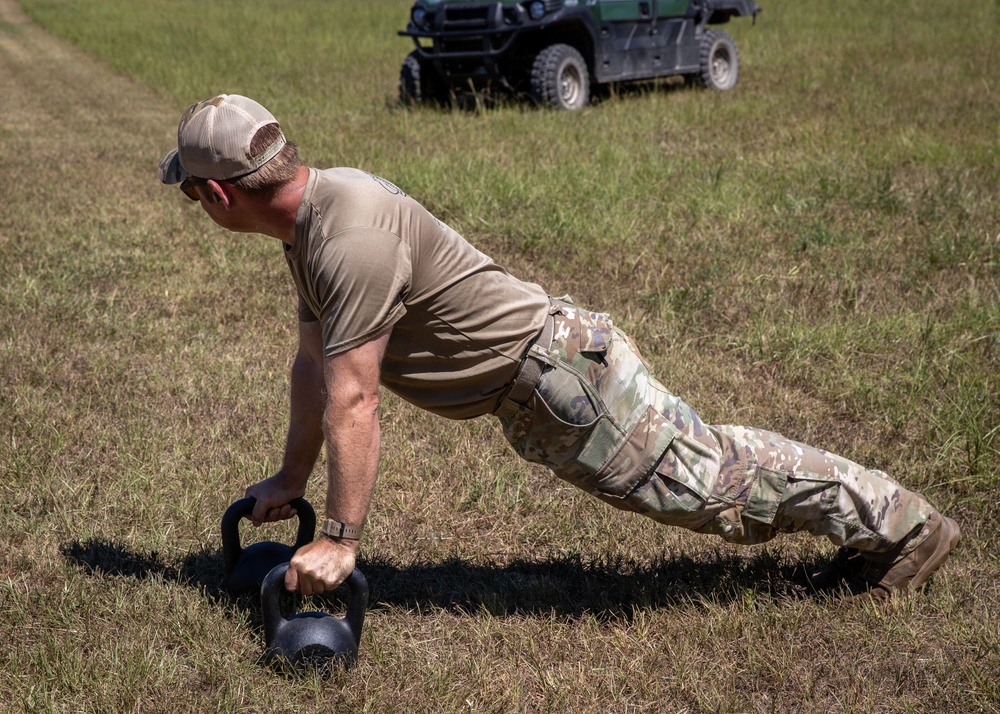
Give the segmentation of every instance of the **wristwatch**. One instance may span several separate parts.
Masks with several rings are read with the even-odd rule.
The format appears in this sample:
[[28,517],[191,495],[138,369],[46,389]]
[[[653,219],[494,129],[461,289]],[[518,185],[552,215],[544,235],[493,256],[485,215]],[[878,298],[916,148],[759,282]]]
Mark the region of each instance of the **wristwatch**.
[[324,520],[321,529],[321,534],[331,538],[338,538],[354,540],[360,540],[364,528],[364,524],[358,525],[353,525],[329,518]]

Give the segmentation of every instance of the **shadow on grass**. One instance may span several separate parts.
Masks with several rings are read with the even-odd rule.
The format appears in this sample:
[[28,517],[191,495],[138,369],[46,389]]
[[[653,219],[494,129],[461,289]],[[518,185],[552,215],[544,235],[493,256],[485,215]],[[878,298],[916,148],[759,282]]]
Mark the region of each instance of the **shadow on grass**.
[[[683,554],[662,557],[650,563],[615,558],[590,561],[571,555],[539,560],[518,560],[502,565],[472,563],[459,559],[428,563],[397,563],[378,557],[359,560],[358,567],[367,577],[370,587],[369,609],[396,607],[421,610],[441,608],[460,614],[484,610],[496,616],[541,615],[569,618],[591,615],[603,620],[629,621],[637,611],[736,601],[822,597],[803,586],[802,571],[819,563],[783,564],[770,552],[762,548],[749,557],[720,553],[699,553],[697,558]],[[62,555],[85,570],[103,576],[145,578],[158,577],[199,589],[210,600],[248,613],[259,626],[259,599],[252,595],[233,597],[225,588],[222,549],[200,549],[173,563],[156,552],[137,552],[110,540],[93,539],[62,544]],[[319,597],[333,605],[347,589],[341,587],[336,593]]]
[[75,540],[62,544],[60,548],[62,555],[88,572],[100,575],[141,579],[156,577],[201,588],[212,600],[234,600],[223,586],[224,568],[221,549],[202,549],[185,556],[179,565],[169,561],[156,551],[138,552],[111,540],[97,538],[84,541]]

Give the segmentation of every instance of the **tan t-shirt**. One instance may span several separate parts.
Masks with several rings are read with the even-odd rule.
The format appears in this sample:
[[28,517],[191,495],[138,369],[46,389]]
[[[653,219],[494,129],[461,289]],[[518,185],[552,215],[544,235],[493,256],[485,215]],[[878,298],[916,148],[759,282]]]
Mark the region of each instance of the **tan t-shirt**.
[[548,296],[540,286],[514,278],[390,182],[358,169],[338,168],[321,171],[311,169],[297,217],[295,245],[284,253],[299,292],[299,319],[306,321],[321,319],[325,354],[329,357],[360,345],[393,326],[380,373],[382,383],[405,399],[432,412],[451,418],[469,418],[492,412],[513,377],[528,343],[542,329],[548,308]]

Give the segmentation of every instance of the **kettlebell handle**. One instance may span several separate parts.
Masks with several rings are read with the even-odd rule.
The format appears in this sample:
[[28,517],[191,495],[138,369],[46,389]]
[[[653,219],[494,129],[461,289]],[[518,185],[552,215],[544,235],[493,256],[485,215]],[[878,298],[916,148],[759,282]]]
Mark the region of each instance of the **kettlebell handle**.
[[[274,640],[278,632],[287,621],[280,610],[280,593],[284,586],[284,578],[291,563],[283,563],[274,567],[265,578],[261,587],[262,616],[264,628],[265,643],[268,647]],[[345,582],[351,593],[344,618],[355,641],[355,645],[359,645],[369,593],[367,580],[360,570],[355,568]]]
[[[245,497],[234,502],[224,513],[220,528],[222,536],[226,573],[232,573],[243,551],[239,537],[239,523],[241,519],[251,517],[256,501],[254,497]],[[316,521],[315,511],[309,502],[305,499],[300,497],[289,502],[290,506],[296,510],[299,523],[294,549],[298,549],[312,541],[315,533]]]

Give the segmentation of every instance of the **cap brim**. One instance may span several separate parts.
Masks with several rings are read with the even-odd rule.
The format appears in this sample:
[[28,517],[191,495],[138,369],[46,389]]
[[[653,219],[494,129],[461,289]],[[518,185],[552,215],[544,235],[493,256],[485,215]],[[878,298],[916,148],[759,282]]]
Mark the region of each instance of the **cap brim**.
[[158,174],[160,181],[165,184],[178,184],[190,176],[181,165],[177,149],[174,149],[163,157],[159,165]]

